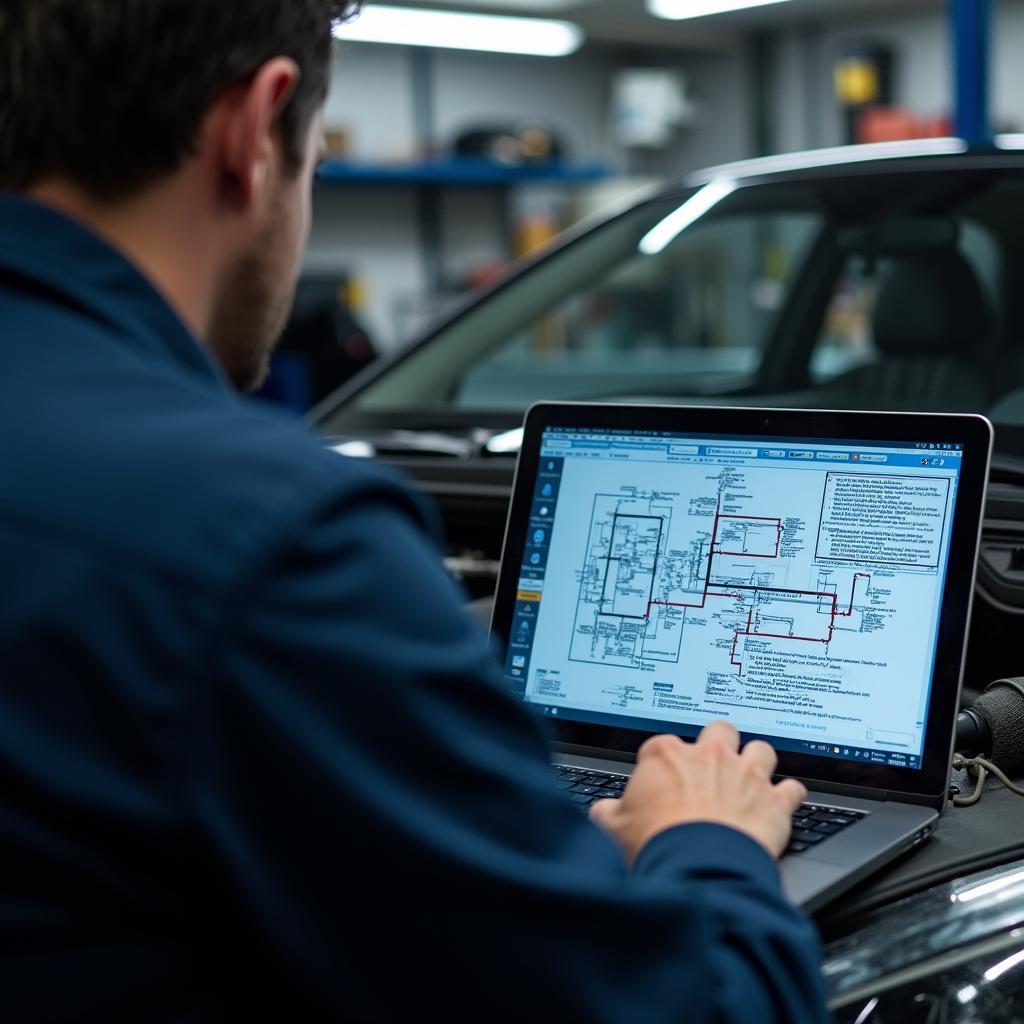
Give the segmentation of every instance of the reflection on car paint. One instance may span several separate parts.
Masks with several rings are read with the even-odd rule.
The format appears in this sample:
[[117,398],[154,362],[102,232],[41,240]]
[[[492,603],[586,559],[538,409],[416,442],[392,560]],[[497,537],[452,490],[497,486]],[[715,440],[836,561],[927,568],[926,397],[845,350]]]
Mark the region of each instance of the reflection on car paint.
[[1024,895],[1024,861],[941,885],[868,916],[858,931],[827,946],[824,973],[832,1007],[840,1024],[881,1024],[895,1020],[903,1024],[967,1024],[974,1021],[989,1024],[1024,1020]]

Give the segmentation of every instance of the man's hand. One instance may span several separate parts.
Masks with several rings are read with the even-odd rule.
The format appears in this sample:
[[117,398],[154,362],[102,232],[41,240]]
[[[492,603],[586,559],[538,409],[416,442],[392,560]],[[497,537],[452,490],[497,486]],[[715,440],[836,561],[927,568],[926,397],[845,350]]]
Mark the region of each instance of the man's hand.
[[666,829],[689,822],[709,822],[725,825],[748,834],[777,859],[785,848],[790,834],[792,813],[806,796],[806,787],[791,778],[774,785],[770,779],[778,761],[774,749],[764,741],[752,740],[739,753],[739,734],[729,722],[709,723],[692,745],[672,735],[659,735],[648,740],[639,750],[636,768],[622,798],[597,801],[591,809],[591,819],[605,829],[624,849],[631,865],[649,840]]

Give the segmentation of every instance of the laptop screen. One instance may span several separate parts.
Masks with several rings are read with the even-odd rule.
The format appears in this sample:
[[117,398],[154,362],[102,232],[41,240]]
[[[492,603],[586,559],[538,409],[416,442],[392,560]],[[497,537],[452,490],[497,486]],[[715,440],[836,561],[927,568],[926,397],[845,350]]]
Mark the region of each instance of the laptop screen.
[[523,700],[551,719],[691,736],[714,719],[727,718],[746,736],[763,737],[779,750],[918,770],[922,766],[935,653],[962,457],[962,446],[937,436],[911,442],[861,442],[548,427],[543,433],[504,666],[506,681]]

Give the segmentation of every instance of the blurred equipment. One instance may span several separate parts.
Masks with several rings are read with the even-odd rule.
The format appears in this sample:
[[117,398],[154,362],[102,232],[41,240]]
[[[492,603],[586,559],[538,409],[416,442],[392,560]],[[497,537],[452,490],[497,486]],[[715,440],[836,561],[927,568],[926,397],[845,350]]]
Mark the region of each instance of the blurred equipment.
[[1011,776],[1017,777],[1024,769],[1024,678],[1018,677],[997,680],[990,684],[972,706],[960,712],[957,719],[955,747],[958,751],[987,758]]
[[565,155],[565,149],[561,141],[550,127],[540,122],[526,122],[514,127],[478,127],[465,131],[456,138],[453,149],[456,157],[483,158],[505,166],[514,167],[547,162],[562,159]]
[[891,50],[881,45],[866,42],[850,44],[843,49],[834,70],[834,80],[836,97],[846,113],[847,144],[859,142],[858,132],[861,115],[875,107],[889,106],[892,102],[892,79],[894,58]]
[[306,411],[375,359],[377,355],[375,347],[353,311],[361,304],[360,287],[348,275],[340,277],[309,277],[300,282],[294,312],[271,363],[271,373],[259,396],[301,412]]
[[621,70],[614,75],[612,81],[612,132],[618,144],[627,148],[663,149],[671,142],[679,128],[693,122],[695,115],[695,107],[689,95],[686,77],[678,72],[667,68],[636,68]]
[[954,132],[952,120],[949,116],[920,116],[899,107],[876,106],[863,111],[858,117],[856,129],[856,142],[863,143],[901,141],[920,138],[944,138],[952,136]]
[[351,147],[349,133],[345,130],[341,128],[330,128],[325,130],[324,135],[326,148],[331,157],[348,157],[351,153]]

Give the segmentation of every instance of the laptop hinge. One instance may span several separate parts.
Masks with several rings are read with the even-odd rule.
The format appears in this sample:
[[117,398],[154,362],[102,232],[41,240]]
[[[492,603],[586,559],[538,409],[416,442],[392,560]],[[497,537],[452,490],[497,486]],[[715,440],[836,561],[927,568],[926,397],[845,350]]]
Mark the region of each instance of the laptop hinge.
[[888,800],[888,794],[884,791],[868,787],[826,782],[817,779],[799,778],[809,790],[831,794],[875,800]]
[[631,752],[611,750],[602,748],[567,743],[559,741],[554,744],[554,751],[559,754],[573,755],[620,762],[631,765],[636,763],[636,754]]
[[930,807],[940,812],[944,809],[946,801],[946,794],[934,795],[909,793],[887,793],[884,798],[899,802]]
[[944,796],[934,796],[925,794],[893,792],[866,787],[824,782],[820,780],[800,779],[809,789],[819,792],[875,800],[888,801],[925,806],[941,811],[944,805]]

